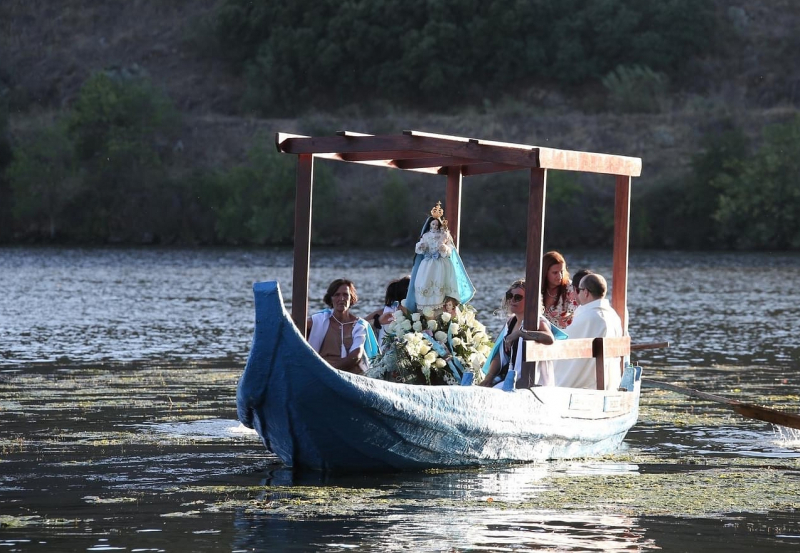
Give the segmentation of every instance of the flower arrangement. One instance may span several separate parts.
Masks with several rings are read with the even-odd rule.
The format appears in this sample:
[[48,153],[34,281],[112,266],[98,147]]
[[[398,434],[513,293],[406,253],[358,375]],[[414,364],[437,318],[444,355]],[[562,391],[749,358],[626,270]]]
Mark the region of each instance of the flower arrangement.
[[397,310],[394,322],[386,326],[383,353],[373,360],[367,376],[406,383],[436,385],[459,385],[465,373],[472,373],[474,383],[479,383],[483,377],[482,368],[493,345],[484,325],[477,320],[475,309],[468,304],[456,307],[451,312],[445,311],[438,314],[428,308],[421,313],[406,313]]

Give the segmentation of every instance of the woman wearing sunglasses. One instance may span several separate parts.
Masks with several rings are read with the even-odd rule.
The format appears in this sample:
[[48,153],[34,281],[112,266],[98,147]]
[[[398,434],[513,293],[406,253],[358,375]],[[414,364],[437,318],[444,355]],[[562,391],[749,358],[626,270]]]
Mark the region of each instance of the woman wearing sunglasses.
[[[505,295],[499,310],[508,314],[508,318],[496,341],[496,345],[483,368],[485,376],[480,385],[486,387],[502,387],[509,369],[515,369],[517,379],[521,374],[521,353],[522,335],[521,330],[525,305],[525,279],[519,279],[512,283]],[[539,362],[536,373],[536,385],[554,385],[552,362]],[[547,336],[541,336],[543,342],[552,343],[553,337],[549,322],[540,314],[537,330]]]

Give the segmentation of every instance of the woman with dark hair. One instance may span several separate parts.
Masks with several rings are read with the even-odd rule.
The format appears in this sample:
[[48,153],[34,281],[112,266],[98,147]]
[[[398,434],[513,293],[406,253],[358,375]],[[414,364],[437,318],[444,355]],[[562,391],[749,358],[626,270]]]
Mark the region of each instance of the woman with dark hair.
[[578,305],[573,291],[564,257],[558,251],[551,251],[544,254],[542,261],[541,292],[544,306],[544,316],[555,326],[561,329],[567,328],[572,320],[573,314]]
[[[479,385],[485,387],[502,386],[509,369],[515,369],[517,379],[521,376],[522,340],[521,341],[525,303],[525,279],[518,279],[513,282],[506,293],[498,311],[508,314],[508,318],[496,341],[495,347],[489,356],[483,369],[486,375]],[[554,381],[551,362],[539,362],[537,366],[534,385],[553,385]],[[539,332],[536,339],[545,343],[553,343],[553,337],[549,323],[544,317],[540,316],[536,328]]]
[[382,346],[385,333],[383,326],[388,324],[394,320],[394,314],[399,308],[400,302],[406,299],[409,287],[410,280],[410,276],[405,276],[399,279],[391,281],[386,288],[384,304],[383,308],[372,312],[366,318],[370,323],[377,334],[378,344]]
[[352,373],[363,374],[369,366],[368,358],[377,354],[377,343],[371,328],[368,323],[350,312],[350,307],[358,302],[357,292],[353,282],[346,279],[335,279],[328,287],[323,300],[330,308],[308,317],[307,324],[308,341],[315,351],[334,368]]
[[465,303],[472,299],[475,291],[456,249],[444,218],[440,202],[438,202],[424,224],[420,238],[415,247],[415,260],[405,308],[412,312],[426,309],[441,310],[448,298],[453,300],[456,305]]

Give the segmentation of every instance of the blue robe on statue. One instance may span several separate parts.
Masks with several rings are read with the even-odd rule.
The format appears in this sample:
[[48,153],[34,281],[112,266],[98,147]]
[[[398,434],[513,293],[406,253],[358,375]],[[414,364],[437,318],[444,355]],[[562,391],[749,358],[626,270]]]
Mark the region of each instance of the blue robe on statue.
[[429,218],[423,227],[423,233],[415,248],[416,255],[405,305],[410,312],[421,311],[426,308],[440,309],[448,296],[454,299],[460,304],[468,303],[474,295],[475,291],[448,231],[444,229],[436,230],[429,230],[432,218]]

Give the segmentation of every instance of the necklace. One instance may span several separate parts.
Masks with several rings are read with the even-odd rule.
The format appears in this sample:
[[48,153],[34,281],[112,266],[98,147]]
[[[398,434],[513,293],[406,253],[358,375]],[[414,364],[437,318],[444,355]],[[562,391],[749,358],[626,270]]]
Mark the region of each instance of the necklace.
[[331,318],[339,324],[340,328],[340,354],[342,358],[347,357],[347,351],[344,344],[344,326],[347,324],[354,324],[355,321],[345,322],[340,321],[331,311]]
[[551,298],[557,298],[558,296],[558,294],[551,294],[549,289],[546,290],[547,295]]

